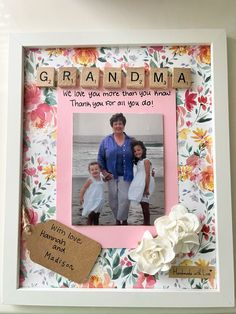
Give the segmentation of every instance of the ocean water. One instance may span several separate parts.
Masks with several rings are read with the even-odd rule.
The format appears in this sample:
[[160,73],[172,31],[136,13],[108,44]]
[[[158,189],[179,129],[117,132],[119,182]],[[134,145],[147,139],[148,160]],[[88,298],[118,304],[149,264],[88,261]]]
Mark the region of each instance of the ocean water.
[[[79,139],[74,138],[73,143],[73,177],[88,177],[88,164],[92,161],[97,161],[97,155],[100,141],[91,142],[78,140]],[[163,156],[164,150],[162,144],[156,142],[150,141],[145,144],[147,148],[147,158],[149,158],[152,163],[152,168],[154,168],[156,177],[164,177],[164,169]]]

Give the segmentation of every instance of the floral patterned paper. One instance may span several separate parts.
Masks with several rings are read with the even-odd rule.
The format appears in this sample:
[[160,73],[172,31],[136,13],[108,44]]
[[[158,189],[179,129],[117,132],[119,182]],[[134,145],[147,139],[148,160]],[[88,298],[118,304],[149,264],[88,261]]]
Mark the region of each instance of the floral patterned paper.
[[[86,66],[95,66],[101,68],[112,66],[121,66],[125,72],[128,66],[135,67],[144,66],[147,71],[152,67],[191,67],[193,82],[191,89],[185,90],[177,90],[177,97],[176,104],[177,118],[179,189],[179,201],[199,217],[202,224],[200,235],[200,246],[197,251],[177,257],[174,265],[216,266],[216,245],[214,199],[214,187],[212,121],[211,55],[210,46],[153,46],[155,47],[117,48],[102,47],[98,48],[54,49],[30,49],[25,51],[25,82],[23,170],[22,177],[23,203],[29,212],[31,225],[56,217],[56,148],[57,126],[57,89],[47,88],[38,89],[35,84],[37,67],[42,66],[49,66],[57,68],[64,66],[74,66],[79,68]],[[138,272],[136,264],[129,255],[129,249],[103,249],[99,257],[87,283],[81,285],[70,281],[63,277],[31,261],[22,239],[21,248],[20,275],[20,286],[25,288],[29,287],[40,288],[58,288],[65,287],[102,288],[173,289],[216,289],[216,278],[202,279],[181,279],[169,278],[167,273],[160,272],[155,275],[148,275]]]

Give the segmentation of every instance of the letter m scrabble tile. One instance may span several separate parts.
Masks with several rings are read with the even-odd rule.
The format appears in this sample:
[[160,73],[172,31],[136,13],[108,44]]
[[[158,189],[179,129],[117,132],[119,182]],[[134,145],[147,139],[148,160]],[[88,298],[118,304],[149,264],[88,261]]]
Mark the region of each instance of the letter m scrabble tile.
[[149,84],[151,89],[167,89],[168,87],[168,69],[166,68],[151,68],[150,71],[149,80]]

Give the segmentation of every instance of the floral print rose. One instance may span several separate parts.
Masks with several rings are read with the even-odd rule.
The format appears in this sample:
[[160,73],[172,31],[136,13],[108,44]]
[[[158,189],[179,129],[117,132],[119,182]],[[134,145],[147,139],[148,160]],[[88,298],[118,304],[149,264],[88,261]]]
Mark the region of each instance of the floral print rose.
[[167,238],[159,237],[153,238],[149,231],[145,231],[145,232],[141,241],[137,248],[130,253],[131,258],[137,261],[137,267],[138,271],[152,275],[156,274],[159,271],[167,271],[170,269],[171,263],[175,257],[175,253],[173,247],[171,243]]
[[171,208],[170,214],[159,218],[155,220],[154,224],[158,235],[159,236],[166,238],[172,243],[174,250],[176,254],[183,253],[188,253],[195,248],[199,246],[199,239],[198,234],[201,229],[201,224],[198,218],[195,214],[189,213],[187,209],[183,205],[179,204]]

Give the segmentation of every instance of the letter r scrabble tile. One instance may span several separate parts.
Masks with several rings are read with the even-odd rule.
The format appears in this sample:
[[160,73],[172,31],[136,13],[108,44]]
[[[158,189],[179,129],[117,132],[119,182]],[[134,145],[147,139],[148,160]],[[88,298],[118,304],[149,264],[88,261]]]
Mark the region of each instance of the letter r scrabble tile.
[[39,87],[54,87],[55,83],[55,69],[52,67],[39,67],[37,70],[36,85]]
[[56,84],[60,87],[74,87],[76,86],[77,72],[77,68],[75,67],[61,67],[60,69],[59,67],[58,78],[58,84]]

